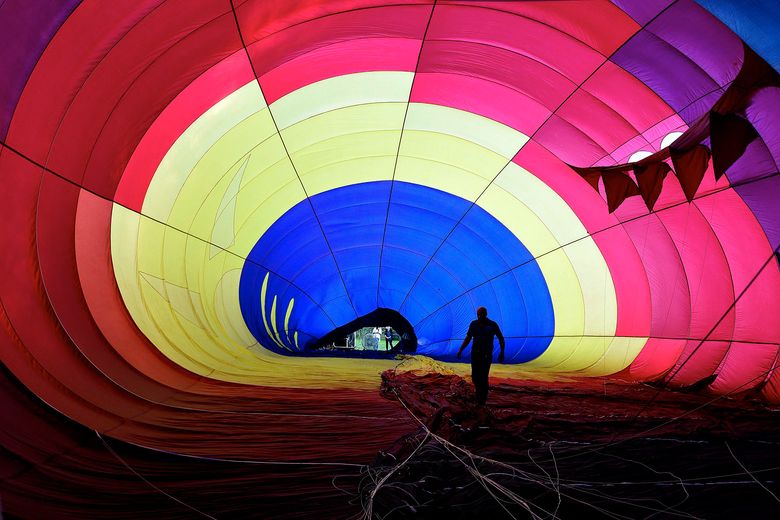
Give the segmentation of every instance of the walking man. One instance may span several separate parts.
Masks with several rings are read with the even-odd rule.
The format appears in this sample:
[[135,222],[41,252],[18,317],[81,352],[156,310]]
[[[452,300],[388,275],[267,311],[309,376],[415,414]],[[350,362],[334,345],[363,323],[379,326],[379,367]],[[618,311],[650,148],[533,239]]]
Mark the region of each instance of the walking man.
[[498,363],[504,363],[505,340],[497,323],[487,318],[487,309],[480,306],[477,310],[477,319],[471,322],[466,336],[457,354],[459,360],[463,351],[473,338],[473,343],[471,355],[472,377],[476,393],[476,398],[478,405],[484,405],[487,399],[488,391],[488,377],[492,361],[494,345],[494,336],[498,337],[500,348]]

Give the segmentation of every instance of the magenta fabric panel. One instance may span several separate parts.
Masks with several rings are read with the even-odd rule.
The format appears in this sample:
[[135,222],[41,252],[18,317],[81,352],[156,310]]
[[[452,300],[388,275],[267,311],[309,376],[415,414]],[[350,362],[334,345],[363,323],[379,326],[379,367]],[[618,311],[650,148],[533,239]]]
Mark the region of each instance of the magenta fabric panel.
[[503,49],[467,42],[443,41],[431,41],[424,44],[418,70],[424,73],[449,73],[484,79],[504,85],[523,93],[536,100],[547,108],[553,110],[575,90],[576,85],[563,75],[535,60]]
[[676,245],[657,213],[643,218],[624,223],[623,227],[631,238],[642,260],[653,304],[650,333],[651,337],[684,338],[688,337],[691,314],[690,290],[687,283],[685,268]]
[[634,380],[655,380],[663,376],[675,365],[687,343],[687,339],[673,339],[650,337],[647,342],[630,366],[621,373]]
[[439,41],[466,42],[486,47],[493,47],[524,56],[547,66],[577,84],[581,83],[600,65],[604,62],[604,58],[599,52],[561,30],[533,19],[497,10],[464,6],[451,6],[446,4],[437,7],[426,38],[429,41]]
[[612,62],[606,61],[583,85],[583,89],[618,113],[626,122],[641,133],[646,131],[663,120],[673,115],[672,109],[652,91],[633,76]]
[[[411,98],[412,102],[435,104],[472,112],[494,120],[516,129],[526,135],[532,135],[550,115],[551,111],[534,99],[516,90],[491,81],[457,74],[437,73],[418,73],[415,77]],[[479,92],[480,96],[474,96],[473,92]]]
[[743,343],[735,341],[731,345],[727,354],[717,371],[718,376],[709,388],[719,394],[728,394],[749,391],[764,382],[777,357],[780,347],[776,344],[761,344]]
[[576,165],[592,164],[608,155],[607,151],[602,148],[580,129],[554,114],[539,130],[533,139],[546,148],[565,163]]
[[608,56],[640,28],[636,22],[622,10],[606,0],[590,0],[586,2],[538,2],[450,0],[445,0],[436,5],[452,4],[465,5],[509,12],[534,20],[550,26],[584,43],[604,56]]
[[[780,335],[780,285],[780,272],[772,263],[761,270],[772,252],[759,223],[754,219],[749,209],[734,191],[728,190],[695,200],[695,205],[706,217],[718,240],[718,246],[728,261],[729,274],[732,280],[735,296],[739,295],[749,286],[736,305],[733,339],[737,341],[747,341],[774,342]],[[761,271],[760,278],[753,282],[754,277]]]
[[[688,337],[702,340],[734,301],[734,290],[727,261],[716,236],[705,218],[695,206],[680,205],[658,213],[660,219],[677,245],[685,270],[686,281],[689,288],[691,300],[691,316]],[[708,339],[730,339],[733,332],[734,315],[730,314],[728,318],[722,321]]]
[[258,78],[267,103],[271,104],[288,93],[318,81],[347,74],[370,71],[414,71],[420,51],[421,42],[413,39],[397,38],[366,38],[335,43],[312,51],[289,61],[283,63]]
[[666,377],[669,384],[674,387],[690,385],[698,382],[714,374],[716,370],[729,351],[730,341],[695,340],[688,340],[676,364],[669,372]]
[[775,175],[762,180],[736,187],[736,191],[749,207],[762,227],[772,249],[776,250],[780,245],[780,219],[778,215],[780,211],[777,202],[780,198],[780,175]]
[[590,94],[584,89],[579,89],[557,110],[556,115],[581,131],[602,149],[611,154],[617,148],[637,135],[639,131],[635,128],[619,113],[609,104],[602,101]]

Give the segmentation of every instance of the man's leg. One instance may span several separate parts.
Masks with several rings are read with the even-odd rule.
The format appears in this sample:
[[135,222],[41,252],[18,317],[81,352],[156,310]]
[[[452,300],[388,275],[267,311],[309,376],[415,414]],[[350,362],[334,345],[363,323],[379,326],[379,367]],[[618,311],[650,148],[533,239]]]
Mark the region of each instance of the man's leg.
[[483,406],[486,402],[488,393],[488,376],[490,368],[490,363],[488,360],[478,359],[472,364],[472,379],[475,386],[476,398],[478,404]]

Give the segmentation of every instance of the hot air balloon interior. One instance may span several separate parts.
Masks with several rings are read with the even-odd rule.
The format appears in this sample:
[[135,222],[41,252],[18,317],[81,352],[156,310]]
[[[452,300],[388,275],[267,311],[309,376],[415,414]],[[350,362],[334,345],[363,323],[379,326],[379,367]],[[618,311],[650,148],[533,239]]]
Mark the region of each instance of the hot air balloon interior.
[[[780,5],[774,0],[393,0],[0,0],[0,273],[0,518],[175,518],[780,518],[780,73]],[[479,405],[478,340],[461,350],[481,306],[503,335],[488,355],[487,404]]]

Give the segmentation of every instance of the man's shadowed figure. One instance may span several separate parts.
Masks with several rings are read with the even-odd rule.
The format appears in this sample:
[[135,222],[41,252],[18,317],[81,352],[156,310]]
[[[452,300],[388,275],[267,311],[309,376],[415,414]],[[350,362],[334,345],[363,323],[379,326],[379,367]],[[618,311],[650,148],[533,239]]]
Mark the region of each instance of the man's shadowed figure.
[[497,323],[487,318],[487,309],[480,306],[477,310],[477,319],[471,322],[466,336],[457,354],[459,360],[463,351],[473,338],[473,343],[471,356],[472,378],[476,392],[476,400],[479,405],[484,405],[487,399],[488,391],[488,377],[492,361],[494,345],[494,336],[498,337],[500,347],[499,364],[504,362],[505,341]]

